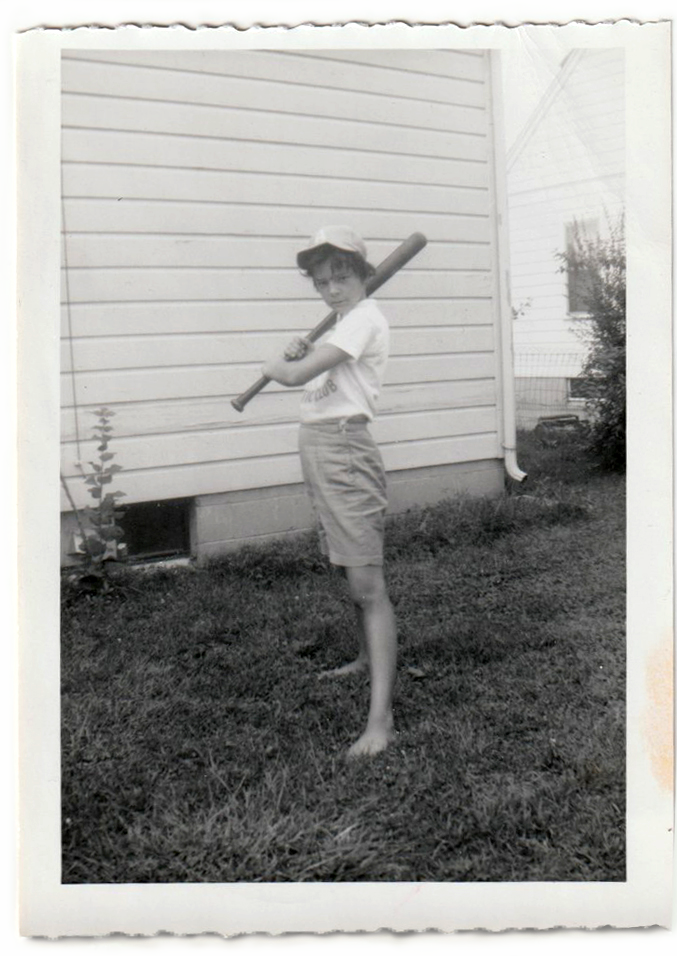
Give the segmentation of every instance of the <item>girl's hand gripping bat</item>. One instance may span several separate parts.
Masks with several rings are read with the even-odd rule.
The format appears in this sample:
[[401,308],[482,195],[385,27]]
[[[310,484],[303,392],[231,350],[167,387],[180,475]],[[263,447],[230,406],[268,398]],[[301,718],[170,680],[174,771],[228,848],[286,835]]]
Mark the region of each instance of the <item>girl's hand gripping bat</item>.
[[[368,296],[372,294],[422,250],[427,242],[426,237],[418,231],[410,236],[377,267],[374,275],[366,282],[366,291]],[[239,412],[243,411],[247,403],[267,385],[270,379],[263,376],[243,393],[231,401],[232,406]],[[307,340],[312,343],[326,333],[335,323],[337,319],[337,313],[332,311],[306,336]]]

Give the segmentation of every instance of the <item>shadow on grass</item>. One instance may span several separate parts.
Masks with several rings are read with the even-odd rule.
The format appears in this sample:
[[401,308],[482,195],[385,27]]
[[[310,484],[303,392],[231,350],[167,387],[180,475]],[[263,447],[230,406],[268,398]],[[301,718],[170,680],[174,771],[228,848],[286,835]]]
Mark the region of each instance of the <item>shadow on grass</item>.
[[340,575],[329,572],[310,537],[241,550],[202,569],[123,570],[107,595],[80,595],[64,586],[62,633],[63,881],[69,883],[284,881],[511,881],[624,880],[624,525],[622,481],[575,462],[575,449],[532,446],[519,463],[530,470],[529,483],[492,500],[458,499],[393,518],[387,530],[388,580],[399,624],[400,654],[396,694],[397,742],[371,761],[346,762],[343,754],[365,719],[368,684],[363,675],[336,682],[318,682],[316,673],[354,654],[352,614]]

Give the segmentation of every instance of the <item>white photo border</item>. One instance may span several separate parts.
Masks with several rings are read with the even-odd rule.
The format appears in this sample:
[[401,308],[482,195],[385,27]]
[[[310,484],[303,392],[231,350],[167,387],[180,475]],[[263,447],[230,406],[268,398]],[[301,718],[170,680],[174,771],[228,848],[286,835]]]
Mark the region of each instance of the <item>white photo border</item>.
[[[388,25],[256,30],[121,27],[114,30],[79,29],[29,32],[17,38],[19,237],[19,528],[21,768],[21,933],[36,936],[97,936],[113,932],[132,934],[256,933],[454,930],[669,925],[673,810],[671,713],[653,721],[657,700],[665,700],[666,671],[672,677],[672,512],[670,24],[621,22],[600,25],[530,26],[521,28]],[[628,880],[623,883],[427,884],[250,884],[66,885],[60,884],[59,755],[58,541],[59,487],[44,478],[58,472],[58,382],[60,55],[65,48],[198,49],[219,46],[239,49],[329,46],[506,49],[523,42],[528,32],[530,42],[556,42],[564,48],[619,46],[626,51],[628,135],[627,213],[629,334],[628,339]]]

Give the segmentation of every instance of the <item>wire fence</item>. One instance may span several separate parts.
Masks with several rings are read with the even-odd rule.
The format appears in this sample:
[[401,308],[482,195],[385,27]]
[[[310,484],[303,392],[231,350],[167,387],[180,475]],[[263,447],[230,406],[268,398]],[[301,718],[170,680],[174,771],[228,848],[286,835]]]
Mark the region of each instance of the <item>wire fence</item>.
[[582,421],[587,420],[585,393],[585,380],[581,375],[584,358],[582,352],[549,352],[521,351],[515,353],[514,361],[515,379],[516,419],[518,428],[532,429],[543,419],[559,416],[575,416]]

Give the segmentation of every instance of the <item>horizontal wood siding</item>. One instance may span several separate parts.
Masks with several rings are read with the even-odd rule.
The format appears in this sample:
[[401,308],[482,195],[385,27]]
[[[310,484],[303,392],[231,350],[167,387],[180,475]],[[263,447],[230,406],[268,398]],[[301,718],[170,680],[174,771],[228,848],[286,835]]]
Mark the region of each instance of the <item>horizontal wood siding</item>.
[[366,237],[372,261],[378,262],[414,230],[424,231],[430,243],[414,262],[378,292],[392,327],[392,352],[376,430],[389,471],[498,457],[495,310],[492,297],[493,231],[486,55],[443,51],[201,52],[67,51],[62,59],[63,122],[62,417],[63,466],[78,504],[87,501],[77,464],[95,456],[93,411],[103,403],[113,410],[115,460],[124,467],[114,484],[133,501],[195,496],[299,482],[295,430],[299,393],[272,385],[239,415],[229,401],[258,377],[261,362],[293,334],[311,329],[327,311],[295,266],[295,253],[319,226],[348,221]]
[[[514,352],[532,353],[527,364],[532,375],[557,376],[557,365],[544,358],[540,365],[534,362],[533,353],[566,355],[566,369],[580,370],[586,347],[580,336],[581,320],[568,315],[567,280],[558,255],[566,249],[566,225],[574,220],[597,220],[602,233],[624,208],[625,158],[624,63],[623,50],[576,51],[574,62],[562,71],[562,88],[544,99],[549,105],[533,126],[531,134],[511,159],[508,175],[512,306],[522,312],[514,324]],[[519,364],[515,373],[525,374]]]

